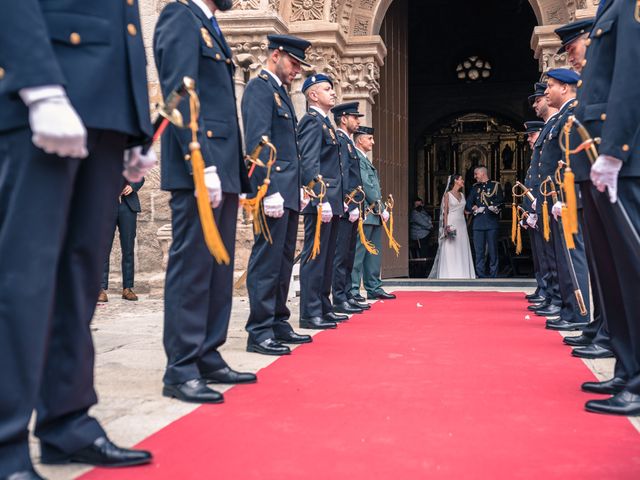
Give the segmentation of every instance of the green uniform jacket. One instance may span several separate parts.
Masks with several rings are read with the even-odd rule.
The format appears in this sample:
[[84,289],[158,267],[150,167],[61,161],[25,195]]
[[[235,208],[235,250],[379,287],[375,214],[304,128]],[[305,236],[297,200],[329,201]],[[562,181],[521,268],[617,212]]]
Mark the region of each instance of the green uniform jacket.
[[[360,150],[356,149],[359,159],[362,184],[366,197],[365,208],[382,199],[382,194],[378,176],[376,169],[369,160]],[[369,225],[381,225],[381,221],[379,215],[369,214],[365,219],[364,224]]]

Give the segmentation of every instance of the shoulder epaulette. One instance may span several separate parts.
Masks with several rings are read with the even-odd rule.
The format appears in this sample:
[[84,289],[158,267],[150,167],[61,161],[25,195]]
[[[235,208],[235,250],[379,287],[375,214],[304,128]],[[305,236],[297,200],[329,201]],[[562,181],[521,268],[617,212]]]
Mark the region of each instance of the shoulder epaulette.
[[265,81],[268,81],[269,79],[269,78],[268,74],[264,73],[261,73],[257,76],[260,78]]
[[309,114],[315,117],[319,116],[318,115],[317,111],[313,110],[309,110],[308,113]]
[[188,6],[188,0],[177,0],[177,2],[182,4]]

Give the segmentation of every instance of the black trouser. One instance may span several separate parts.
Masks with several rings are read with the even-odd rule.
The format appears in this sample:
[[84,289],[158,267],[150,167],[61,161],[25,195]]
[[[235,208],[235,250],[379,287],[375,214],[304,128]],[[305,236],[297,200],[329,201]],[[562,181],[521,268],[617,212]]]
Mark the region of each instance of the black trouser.
[[269,243],[262,234],[254,237],[254,243],[249,261],[247,277],[247,287],[250,305],[250,313],[246,328],[249,335],[249,340],[259,343],[269,338],[274,338],[279,335],[284,335],[293,330],[288,321],[291,312],[287,306],[287,301],[293,265],[298,226],[299,213],[285,208],[283,217],[279,218],[266,217],[273,244]]
[[304,214],[304,246],[301,254],[300,283],[301,290],[300,313],[301,318],[321,317],[333,311],[330,299],[333,263],[335,254],[339,217],[335,214],[330,222],[321,224],[320,239],[320,253],[314,260],[310,259],[316,228],[316,214]]
[[169,255],[165,286],[164,346],[168,361],[164,377],[164,384],[179,384],[191,379],[200,378],[202,373],[207,373],[228,366],[218,351],[226,340],[232,305],[234,259],[238,202],[238,194],[224,193],[221,204],[214,211],[215,220],[231,260],[230,265],[218,264],[209,251],[205,243],[193,190],[178,190],[172,192],[170,204],[172,211],[172,242]]
[[333,267],[332,290],[332,296],[333,304],[337,305],[347,301],[351,298],[350,292],[351,288],[351,275],[354,263],[358,233],[358,222],[350,222],[348,218],[340,218],[338,225],[338,230],[334,263]]
[[69,159],[46,154],[32,145],[29,129],[0,134],[0,281],[0,384],[0,478],[16,471],[31,469],[27,428],[33,409],[37,407],[36,436],[40,438],[43,454],[71,453],[89,445],[104,433],[98,422],[87,414],[97,401],[93,380],[94,352],[90,324],[95,308],[111,225],[110,218],[114,201],[120,192],[123,154],[127,137],[114,132],[88,130],[89,157],[82,159]]
[[[493,278],[497,277],[499,264],[497,246],[498,228],[487,230],[473,230],[473,240],[475,251],[475,263],[477,276],[480,278],[492,277]],[[486,266],[485,251],[486,251],[489,263],[489,275],[486,274]]]
[[538,229],[532,228],[528,228],[532,254],[534,265],[534,269],[537,286],[536,293],[541,296],[547,297],[548,281],[549,277],[548,273],[548,269],[543,246],[539,241],[543,239]]
[[107,290],[109,281],[110,256],[116,228],[119,230],[119,235],[121,250],[121,265],[123,284],[123,288],[133,288],[134,284],[134,250],[136,234],[137,220],[137,212],[132,211],[126,203],[123,201],[117,204],[117,210],[115,222],[108,245],[108,254],[104,266],[102,282],[102,289]]
[[[541,247],[544,253],[544,257],[547,265],[547,294],[546,296],[551,304],[557,306],[562,306],[562,298],[560,292],[556,255],[553,242],[551,238],[547,242],[544,238],[543,230],[541,230],[538,239],[538,243]],[[539,220],[541,227],[542,225],[542,220]]]

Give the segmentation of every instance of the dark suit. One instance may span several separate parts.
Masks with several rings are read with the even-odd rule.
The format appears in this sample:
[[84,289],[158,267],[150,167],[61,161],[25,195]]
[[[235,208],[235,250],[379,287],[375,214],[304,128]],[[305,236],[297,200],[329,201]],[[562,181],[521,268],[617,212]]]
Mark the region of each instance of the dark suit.
[[[222,183],[223,201],[214,213],[224,244],[232,260],[230,265],[218,265],[205,245],[193,191],[194,186],[189,159],[190,131],[170,126],[162,139],[162,188],[172,192],[172,244],[170,249],[165,288],[165,319],[164,342],[168,363],[164,378],[165,384],[179,384],[227,365],[217,350],[226,340],[231,309],[238,194],[250,189],[243,160],[234,89],[232,53],[222,35],[218,35],[211,21],[199,7],[191,2],[168,3],[159,16],[154,37],[154,50],[161,88],[165,97],[180,84],[185,75],[195,80],[201,106],[198,139],[206,166],[216,165]],[[182,102],[181,109],[185,123],[190,119],[188,102]]]
[[[497,244],[499,224],[499,214],[494,213],[489,210],[488,206],[502,207],[504,201],[504,197],[501,185],[497,182],[491,181],[483,183],[475,183],[466,202],[465,211],[472,212],[473,206],[484,207],[484,211],[474,216],[473,221],[473,239],[475,251],[476,272],[479,278],[490,277],[496,277],[498,272],[498,259]],[[486,273],[486,268],[485,251],[489,261],[489,274]],[[482,199],[485,194],[485,200]]]
[[[269,243],[262,234],[255,236],[248,267],[247,286],[250,304],[250,313],[246,328],[249,333],[250,340],[260,343],[266,339],[284,335],[293,329],[288,322],[290,316],[287,301],[296,244],[300,203],[300,164],[297,137],[297,120],[294,108],[287,92],[269,73],[264,71],[248,83],[242,101],[242,111],[247,151],[252,152],[259,143],[262,136],[266,134],[277,149],[277,159],[272,168],[267,195],[280,194],[284,200],[284,215],[280,218],[266,217],[273,244]],[[262,185],[266,174],[266,168],[255,167],[251,180],[254,192]],[[269,155],[268,150],[264,149],[261,156],[266,165]]]
[[137,215],[141,211],[141,207],[137,192],[144,185],[144,177],[141,182],[137,182],[131,183],[125,182],[125,186],[128,185],[132,188],[132,192],[128,195],[120,195],[114,210],[114,220],[112,234],[110,238],[107,257],[105,261],[102,282],[102,289],[107,291],[109,282],[110,255],[116,228],[118,229],[121,249],[121,266],[123,282],[123,288],[133,288],[134,284],[134,252],[137,224]]
[[313,246],[316,224],[318,200],[313,199],[303,212],[304,216],[304,244],[301,256],[300,280],[301,290],[300,314],[302,318],[321,317],[332,311],[330,297],[333,264],[335,253],[339,217],[343,214],[343,188],[342,167],[338,143],[335,132],[328,118],[311,108],[300,122],[298,128],[298,138],[301,155],[301,179],[303,185],[307,185],[321,174],[327,186],[325,201],[331,205],[333,216],[332,221],[321,224],[320,239],[320,253],[314,260],[310,258]]
[[[351,275],[354,263],[358,236],[358,222],[349,222],[349,212],[358,208],[358,204],[350,203],[348,211],[341,216],[338,225],[337,245],[334,263],[332,285],[332,300],[335,305],[348,301],[351,297],[350,293],[351,285]],[[344,131],[339,129],[337,133],[341,157],[343,161],[343,187],[345,196],[354,191],[357,187],[362,186],[362,181],[360,173],[360,163],[355,146],[352,141]]]
[[[575,113],[592,135],[602,139],[598,147],[599,153],[617,158],[624,161],[618,181],[618,195],[637,230],[640,226],[640,189],[638,182],[640,171],[640,92],[636,86],[640,68],[640,20],[637,3],[632,1],[610,0],[599,10],[591,35],[582,76],[583,83],[578,92],[579,103]],[[585,217],[589,238],[597,255],[594,256],[608,329],[611,335],[611,347],[616,357],[616,375],[629,381],[627,389],[636,394],[640,393],[640,348],[637,341],[640,336],[640,323],[638,319],[640,300],[635,287],[640,281],[640,261],[636,255],[630,239],[618,224],[607,194],[599,192],[587,183],[590,167],[587,157],[580,156],[572,163],[577,179],[585,179],[585,210]]]
[[[41,1],[23,0],[4,4],[0,18],[0,64],[5,74],[0,80],[0,252],[0,366],[0,384],[4,387],[0,400],[0,477],[30,468],[27,427],[34,407],[38,412],[35,432],[45,455],[73,452],[92,443],[105,432],[87,412],[98,401],[93,387],[94,352],[90,329],[111,228],[110,217],[114,200],[120,192],[125,146],[151,137],[144,52],[137,4],[96,0]],[[17,94],[21,88],[62,84],[88,131],[88,157],[80,160],[47,155],[32,144],[27,109]],[[79,33],[72,43],[69,31]],[[127,31],[128,23],[135,27],[133,34]]]

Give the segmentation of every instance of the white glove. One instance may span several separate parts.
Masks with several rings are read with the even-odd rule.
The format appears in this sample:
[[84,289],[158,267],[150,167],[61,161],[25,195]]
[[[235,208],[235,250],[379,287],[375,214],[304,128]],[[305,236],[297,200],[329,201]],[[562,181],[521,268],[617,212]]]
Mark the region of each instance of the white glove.
[[[499,208],[495,206],[491,205],[493,206],[489,206],[488,208],[492,213],[497,214],[499,213]],[[483,206],[482,208],[484,208]]]
[[348,209],[348,206],[344,201],[343,204],[344,213],[346,213]]
[[218,175],[216,166],[211,166],[204,169],[204,182],[206,187],[208,191],[211,204],[214,209],[220,205],[222,198],[222,192],[221,183],[220,179]]
[[[519,223],[522,228],[527,229],[528,229],[529,226],[528,226],[527,222],[526,222],[522,220],[520,220]],[[527,220],[528,222],[528,217]]]
[[534,210],[535,212],[537,205],[537,199],[536,197],[532,203],[532,210]]
[[360,213],[358,208],[355,208],[349,212],[349,221],[352,223],[356,222],[360,217]]
[[611,204],[617,202],[617,190],[618,176],[623,164],[623,162],[617,158],[605,155],[600,155],[592,166],[590,177],[592,182],[599,191],[604,192],[606,187],[607,188]]
[[86,144],[87,138],[87,132],[80,118],[70,102],[62,86],[45,86],[21,89],[18,93],[29,110],[29,121],[32,132],[32,141],[35,146],[50,154],[55,154],[61,157],[84,158],[88,156],[88,152]]
[[562,217],[562,202],[558,201],[552,206],[552,214],[556,220],[557,222],[558,218],[558,217]]
[[473,212],[474,216],[483,213],[485,209],[484,205],[483,207],[479,207]]
[[300,188],[300,211],[304,210],[307,206],[309,203],[311,199],[308,194],[307,194],[303,188]]
[[323,223],[327,223],[331,221],[333,216],[331,205],[327,202],[323,203],[322,204],[322,221]]
[[151,169],[157,165],[157,158],[154,150],[150,149],[146,154],[142,154],[142,149],[141,145],[125,151],[124,158],[124,165],[123,176],[130,182],[139,182],[148,174]]
[[386,223],[389,219],[390,215],[388,211],[386,210],[384,210],[381,215],[384,222]]
[[278,192],[264,198],[263,202],[264,212],[266,216],[274,218],[281,218],[284,214],[284,200],[280,193]]
[[535,214],[529,214],[526,219],[526,224],[532,228],[535,228],[537,224],[537,215]]

